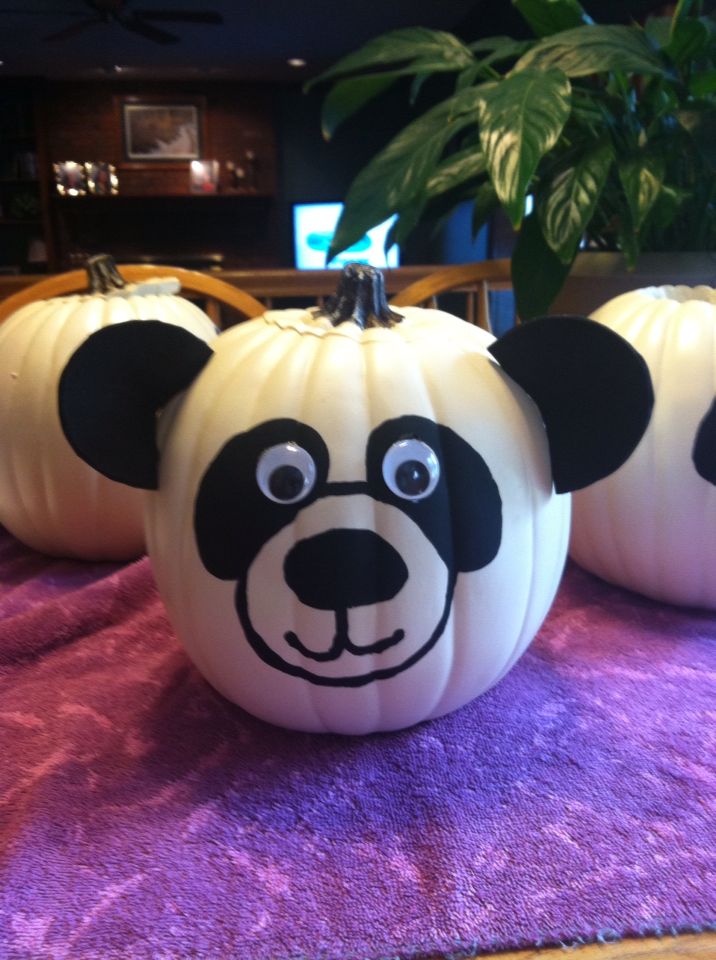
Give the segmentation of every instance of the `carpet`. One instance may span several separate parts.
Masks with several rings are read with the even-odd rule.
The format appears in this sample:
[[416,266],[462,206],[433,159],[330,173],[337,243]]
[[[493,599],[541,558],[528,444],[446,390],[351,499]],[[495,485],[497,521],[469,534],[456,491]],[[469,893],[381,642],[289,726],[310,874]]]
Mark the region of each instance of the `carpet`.
[[452,715],[402,732],[357,738],[289,733],[256,720],[215,693],[191,665],[168,626],[147,559],[121,567],[41,558],[2,533],[0,543],[0,952],[1,960],[373,960],[469,956],[471,952],[715,928],[716,911],[716,616],[653,603],[568,567],[553,609],[529,652],[492,691]]

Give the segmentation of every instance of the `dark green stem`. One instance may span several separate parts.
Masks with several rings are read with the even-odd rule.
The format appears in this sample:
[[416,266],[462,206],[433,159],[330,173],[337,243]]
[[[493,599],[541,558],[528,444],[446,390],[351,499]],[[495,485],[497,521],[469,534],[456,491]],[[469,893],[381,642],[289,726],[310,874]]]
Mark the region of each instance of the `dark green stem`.
[[89,291],[93,294],[105,294],[124,287],[125,283],[118,271],[114,258],[107,254],[99,254],[89,257],[85,264],[85,269],[87,273]]
[[363,329],[370,327],[390,327],[402,320],[402,316],[391,310],[386,299],[383,274],[375,268],[361,263],[349,263],[343,268],[336,295],[328,300],[318,316],[327,316],[334,327],[345,322],[353,322]]

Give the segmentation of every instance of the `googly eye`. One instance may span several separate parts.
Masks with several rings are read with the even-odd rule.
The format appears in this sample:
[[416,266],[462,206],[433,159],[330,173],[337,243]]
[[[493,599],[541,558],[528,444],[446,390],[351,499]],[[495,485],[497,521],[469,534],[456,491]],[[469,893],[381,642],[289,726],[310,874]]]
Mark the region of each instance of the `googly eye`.
[[438,459],[433,450],[424,442],[414,438],[397,441],[389,448],[384,457],[382,467],[383,478],[387,486],[395,495],[410,501],[419,501],[429,496],[437,485],[440,475],[440,467]]
[[263,452],[259,458],[256,469],[256,477],[259,488],[265,496],[276,503],[285,504],[295,503],[307,497],[315,485],[317,474],[316,465],[310,454],[303,448],[292,442],[286,442],[269,448]]

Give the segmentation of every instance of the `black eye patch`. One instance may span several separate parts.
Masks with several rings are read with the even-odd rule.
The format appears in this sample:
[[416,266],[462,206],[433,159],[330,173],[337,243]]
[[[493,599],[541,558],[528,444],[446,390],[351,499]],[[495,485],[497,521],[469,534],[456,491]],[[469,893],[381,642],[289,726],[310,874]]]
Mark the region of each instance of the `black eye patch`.
[[[384,422],[372,432],[368,443],[366,461],[369,493],[377,500],[399,507],[419,526],[449,568],[461,573],[479,569],[491,562],[499,550],[502,528],[502,502],[497,485],[483,458],[458,434],[450,428],[418,416],[405,416]],[[412,500],[398,495],[386,484],[383,474],[383,462],[386,454],[394,444],[406,438],[416,438],[429,446],[436,455],[440,466],[440,475],[431,493],[422,499]]]
[[716,398],[700,423],[695,439],[692,456],[697,472],[710,483],[716,485]]
[[[309,426],[293,419],[278,419],[268,421],[230,439],[222,448],[205,473],[198,490],[194,514],[194,526],[200,556],[207,571],[222,579],[233,580],[242,576],[263,544],[293,520],[299,511],[318,497],[328,475],[329,459],[327,448],[319,433]],[[315,482],[306,497],[297,502],[277,502],[264,495],[257,481],[257,466],[262,454],[271,448],[286,443],[297,444],[312,457],[316,472]],[[278,469],[277,482],[286,481]]]

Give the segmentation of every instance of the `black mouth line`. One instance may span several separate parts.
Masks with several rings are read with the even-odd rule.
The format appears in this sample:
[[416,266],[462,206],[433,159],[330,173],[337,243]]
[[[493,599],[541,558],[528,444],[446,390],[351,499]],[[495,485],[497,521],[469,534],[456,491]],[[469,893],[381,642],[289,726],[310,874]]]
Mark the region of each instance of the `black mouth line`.
[[391,636],[378,640],[368,645],[358,646],[351,641],[348,631],[348,610],[337,610],[336,615],[336,633],[329,649],[322,652],[312,651],[303,644],[295,632],[289,630],[284,634],[284,638],[288,644],[306,658],[319,662],[328,662],[336,659],[345,651],[357,656],[381,653],[403,640],[405,635],[404,629],[396,629]]
[[[358,688],[376,681],[386,680],[409,669],[431,651],[443,634],[450,615],[457,574],[450,568],[442,612],[431,633],[419,648],[406,655],[406,659],[400,663],[371,668],[365,673],[355,675],[327,676],[309,669],[309,665],[293,664],[283,658],[276,650],[269,646],[253,625],[248,606],[248,595],[244,579],[238,580],[235,595],[235,605],[239,620],[249,644],[259,658],[267,665],[281,672],[319,686]],[[401,640],[401,631],[396,631],[392,637],[377,641],[383,649]],[[355,648],[356,654],[371,652],[372,645],[368,648]],[[310,661],[312,653],[305,651]],[[318,658],[325,659],[325,654],[319,654]],[[303,646],[297,638],[299,644],[298,651]]]

